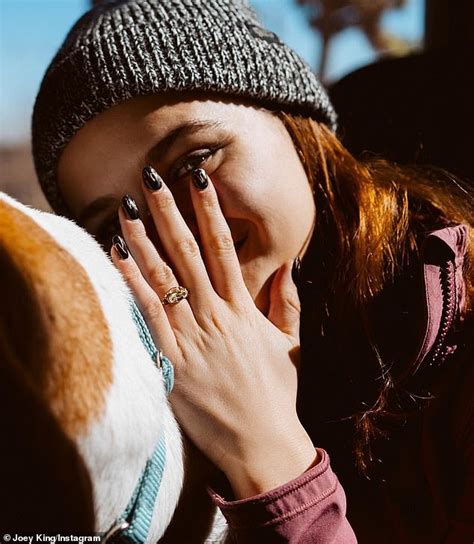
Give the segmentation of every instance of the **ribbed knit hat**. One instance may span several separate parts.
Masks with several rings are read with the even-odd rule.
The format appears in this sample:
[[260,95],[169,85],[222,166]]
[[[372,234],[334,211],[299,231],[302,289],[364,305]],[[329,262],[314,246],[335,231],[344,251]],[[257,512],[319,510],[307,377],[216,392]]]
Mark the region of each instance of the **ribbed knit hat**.
[[32,139],[33,155],[38,178],[47,199],[57,213],[69,215],[67,207],[59,191],[56,176],[57,165],[61,152],[77,131],[91,118],[110,107],[133,97],[166,91],[194,91],[216,92],[252,99],[266,106],[306,114],[335,128],[336,116],[324,89],[306,64],[273,33],[262,27],[255,14],[245,0],[105,0],[81,17],[74,25],[45,73],[35,104],[32,119]]

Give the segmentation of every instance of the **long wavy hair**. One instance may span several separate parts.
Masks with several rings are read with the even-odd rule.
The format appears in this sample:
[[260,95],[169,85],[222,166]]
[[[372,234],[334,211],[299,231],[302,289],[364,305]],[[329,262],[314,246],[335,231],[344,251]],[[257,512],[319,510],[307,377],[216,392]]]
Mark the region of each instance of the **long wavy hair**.
[[382,376],[376,402],[365,411],[354,416],[356,433],[356,465],[366,474],[371,457],[371,440],[381,434],[377,423],[385,416],[390,414],[390,398],[400,385],[381,359],[373,338],[372,329],[367,312],[368,304],[414,259],[418,258],[422,240],[427,232],[446,225],[462,223],[470,226],[470,239],[465,274],[467,290],[466,313],[472,309],[474,298],[474,193],[472,188],[440,169],[400,166],[375,157],[356,159],[327,127],[308,118],[281,113],[280,117],[287,129],[303,164],[313,191],[316,208],[315,234],[318,238],[318,258],[324,271],[324,284],[319,287],[322,299],[331,297],[333,307],[351,307],[360,318]]

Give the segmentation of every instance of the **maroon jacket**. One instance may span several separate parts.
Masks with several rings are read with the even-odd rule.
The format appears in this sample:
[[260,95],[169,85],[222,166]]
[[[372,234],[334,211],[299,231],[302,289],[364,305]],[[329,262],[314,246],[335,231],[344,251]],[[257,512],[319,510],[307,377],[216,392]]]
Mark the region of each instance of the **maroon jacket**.
[[373,461],[364,477],[355,466],[353,448],[356,431],[352,415],[372,406],[379,392],[381,368],[371,365],[375,355],[362,333],[360,317],[348,318],[343,328],[339,320],[315,323],[314,250],[309,250],[304,260],[298,288],[302,305],[301,326],[302,365],[299,378],[298,411],[301,420],[319,450],[321,461],[296,479],[264,494],[235,501],[225,478],[217,479],[207,490],[228,521],[231,541],[239,543],[289,542],[296,543],[416,543],[472,544],[474,537],[474,333],[472,320],[465,320],[465,285],[463,270],[468,240],[468,229],[461,225],[437,230],[426,237],[422,254],[422,263],[407,271],[373,303],[371,316],[381,357],[393,376],[402,377],[408,362],[415,362],[416,371],[391,400],[395,416],[378,422],[382,433],[373,442]]

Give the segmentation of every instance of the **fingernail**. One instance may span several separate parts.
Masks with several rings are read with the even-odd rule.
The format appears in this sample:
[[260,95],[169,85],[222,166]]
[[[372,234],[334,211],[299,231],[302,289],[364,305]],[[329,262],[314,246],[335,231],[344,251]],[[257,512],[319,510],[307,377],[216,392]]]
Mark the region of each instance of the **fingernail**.
[[296,285],[298,281],[300,276],[301,265],[301,261],[299,257],[296,257],[293,262],[292,269],[291,273],[293,281]]
[[145,166],[142,171],[142,177],[145,184],[148,189],[152,191],[157,191],[162,187],[163,181],[162,179],[156,171],[152,166]]
[[134,200],[130,195],[125,195],[122,199],[122,206],[128,218],[132,220],[135,220],[139,218],[139,211],[135,201]]
[[122,237],[118,235],[114,235],[112,239],[112,243],[118,254],[121,259],[124,260],[128,258],[129,254],[129,252],[125,243],[125,242]]
[[206,173],[202,168],[199,168],[192,171],[192,179],[194,184],[199,190],[203,190],[207,188],[209,182],[208,181],[208,177]]

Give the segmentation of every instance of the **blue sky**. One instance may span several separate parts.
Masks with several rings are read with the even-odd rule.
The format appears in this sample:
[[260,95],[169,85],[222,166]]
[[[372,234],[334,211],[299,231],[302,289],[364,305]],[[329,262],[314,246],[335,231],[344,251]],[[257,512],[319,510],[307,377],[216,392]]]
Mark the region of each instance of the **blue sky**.
[[[28,139],[30,117],[36,93],[45,70],[68,30],[79,16],[88,9],[88,2],[84,0],[0,0],[0,142],[15,142]],[[251,0],[265,24],[291,46],[312,66],[316,66],[320,48],[320,41],[307,22],[304,9],[297,4],[296,0]],[[334,81],[356,68],[369,63],[375,59],[374,52],[361,33],[354,28],[339,34],[332,42],[329,61],[329,77]],[[384,23],[391,32],[415,42],[420,40],[423,32],[424,0],[409,0],[405,8],[387,13]]]

